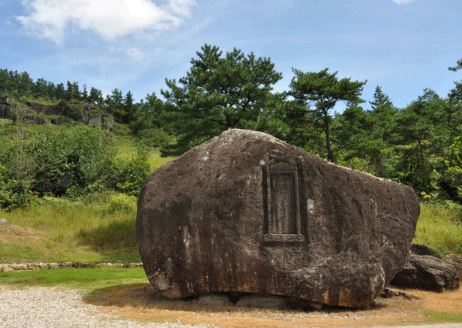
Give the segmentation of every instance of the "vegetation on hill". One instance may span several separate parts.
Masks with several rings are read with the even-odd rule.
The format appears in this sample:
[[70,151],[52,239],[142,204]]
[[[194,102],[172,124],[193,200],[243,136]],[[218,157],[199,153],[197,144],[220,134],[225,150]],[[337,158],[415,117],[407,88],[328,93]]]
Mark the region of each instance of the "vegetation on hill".
[[[274,84],[282,78],[269,58],[256,57],[253,53],[245,54],[237,48],[225,54],[216,46],[204,45],[191,62],[191,69],[179,81],[166,79],[167,89],[161,91],[163,100],[152,93],[136,104],[130,91],[124,94],[117,88],[104,98],[101,91],[93,87],[88,91],[85,84],[81,90],[77,82],[56,85],[41,78],[34,82],[26,71],[21,73],[0,69],[0,93],[22,97],[37,98],[48,101],[71,100],[89,103],[113,115],[118,123],[128,124],[132,132],[145,147],[159,147],[162,155],[178,155],[229,128],[242,128],[263,131],[341,165],[364,171],[412,186],[423,199],[457,202],[462,203],[462,82],[456,82],[446,97],[442,97],[430,89],[425,89],[419,97],[404,108],[396,108],[389,97],[377,85],[373,100],[366,104],[361,95],[365,81],[353,81],[349,78],[341,78],[325,69],[318,72],[305,72],[295,69],[288,91],[279,93],[273,91]],[[343,113],[332,113],[337,102],[343,102],[347,105]],[[87,188],[79,176],[79,190]],[[459,65],[449,69],[456,72],[460,69]],[[50,192],[58,194],[56,185]],[[10,176],[14,169],[7,165]]]

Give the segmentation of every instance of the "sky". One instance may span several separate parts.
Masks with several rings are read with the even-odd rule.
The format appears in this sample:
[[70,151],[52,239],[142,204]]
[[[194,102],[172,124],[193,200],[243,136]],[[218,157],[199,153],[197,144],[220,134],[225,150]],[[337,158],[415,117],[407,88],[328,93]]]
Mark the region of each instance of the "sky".
[[431,88],[444,98],[456,81],[462,78],[461,71],[455,72],[448,71],[462,56],[462,0],[198,0],[0,0],[0,68],[28,72],[34,80],[41,77],[56,84],[68,81],[95,87],[108,94],[116,87],[124,93],[130,90],[138,101],[153,92],[160,96],[160,89],[166,89],[165,79],[180,79],[191,67],[190,61],[203,44],[217,45],[224,53],[237,47],[247,54],[252,52],[259,57],[269,57],[284,78],[273,87],[277,91],[286,91],[293,76],[292,68],[308,72],[316,72],[328,67],[331,72],[338,71],[338,78],[348,77],[354,80],[367,81],[362,96],[367,101],[372,101],[375,87],[380,86],[398,108],[405,107],[422,95],[425,88]]

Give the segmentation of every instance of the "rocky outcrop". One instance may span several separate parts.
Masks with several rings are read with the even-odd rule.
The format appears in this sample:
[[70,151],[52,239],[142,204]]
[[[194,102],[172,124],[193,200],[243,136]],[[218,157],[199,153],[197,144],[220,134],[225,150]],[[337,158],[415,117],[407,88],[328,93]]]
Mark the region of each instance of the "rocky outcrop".
[[[62,101],[57,105],[48,105],[36,102],[29,102],[24,103],[28,111],[22,114],[21,120],[33,124],[43,124],[47,122],[54,124],[61,124],[65,122],[75,121],[84,123],[90,125],[99,126],[109,131],[113,128],[115,123],[114,118],[112,115],[95,107],[90,103],[74,101]],[[15,99],[13,97],[5,96],[0,96],[0,118],[11,118],[13,105]]]
[[12,97],[6,96],[0,96],[0,118],[10,118],[11,114],[11,106],[14,100]]
[[265,296],[279,296],[322,304],[350,307],[364,307],[371,303],[406,263],[419,212],[419,202],[412,188],[360,172],[337,166],[264,133],[242,130],[229,130],[160,167],[149,179],[142,189],[138,204],[136,227],[138,244],[146,273],[152,285],[166,297],[172,299],[216,293],[250,293]]
[[440,259],[426,246],[413,244],[411,248],[409,261],[407,262],[402,271],[395,276],[391,282],[391,285],[402,288],[406,288],[419,289],[440,292],[447,290],[453,290],[459,288],[459,283],[457,271],[455,266]]

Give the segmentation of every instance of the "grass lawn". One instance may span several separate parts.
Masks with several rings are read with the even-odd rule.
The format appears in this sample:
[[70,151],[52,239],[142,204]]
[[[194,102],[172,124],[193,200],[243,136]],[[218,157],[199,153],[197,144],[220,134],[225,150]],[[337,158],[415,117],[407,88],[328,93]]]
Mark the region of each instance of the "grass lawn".
[[122,286],[137,283],[145,283],[147,278],[143,268],[128,269],[103,267],[97,268],[86,268],[72,269],[74,268],[41,270],[14,272],[0,272],[0,284],[8,284],[20,287],[31,286],[58,286],[76,288],[92,292],[103,288]]
[[11,212],[1,212],[1,217],[9,221],[12,225],[0,225],[0,263],[11,263],[40,261],[49,262],[74,261],[97,262],[141,262],[135,238],[136,198],[125,194],[108,193],[91,195],[80,201],[71,201],[66,199],[52,198],[38,198],[28,207],[15,210]]
[[454,204],[447,206],[439,204],[431,204],[421,203],[421,213],[418,222],[413,243],[423,244],[429,247],[438,254],[443,257],[449,253],[462,254],[462,206]]

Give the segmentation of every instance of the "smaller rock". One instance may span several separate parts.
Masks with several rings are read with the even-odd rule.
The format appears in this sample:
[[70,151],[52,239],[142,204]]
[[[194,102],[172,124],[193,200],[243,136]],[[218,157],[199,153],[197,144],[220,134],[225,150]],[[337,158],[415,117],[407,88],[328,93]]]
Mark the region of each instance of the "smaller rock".
[[112,263],[102,263],[101,266],[104,267],[112,267],[113,266]]
[[27,266],[28,270],[34,270],[39,268],[39,267],[37,263],[28,263]]
[[285,307],[285,301],[284,297],[270,296],[247,295],[239,298],[235,306],[246,307],[266,308],[270,309],[277,308],[281,308]]
[[85,266],[85,262],[79,261],[77,263],[76,261],[74,266],[77,268],[84,268]]
[[409,300],[418,300],[421,299],[417,296],[413,295],[413,294],[400,291],[396,291],[392,289],[388,288],[385,288],[382,293],[381,296],[383,298],[402,297]]
[[135,263],[129,263],[128,266],[128,268],[136,268],[137,266],[137,264]]
[[412,288],[432,291],[441,292],[444,290],[453,290],[459,288],[458,274],[455,266],[440,259],[433,255],[420,255],[414,252],[422,252],[426,254],[431,250],[427,250],[423,247],[411,247],[411,252],[409,260],[404,267],[402,271],[395,275],[390,284],[397,287],[404,288]]
[[23,271],[28,269],[27,265],[25,264],[12,264],[10,265],[14,270],[19,271]]
[[61,262],[60,264],[59,262],[59,267],[62,268],[66,268],[73,267],[73,263],[71,262]]
[[199,297],[198,299],[198,303],[201,304],[205,305],[224,306],[232,306],[233,304],[228,295],[222,294],[207,294],[209,295],[204,295]]
[[424,245],[418,244],[411,244],[411,248],[410,253],[416,255],[430,255],[436,257],[438,257],[430,248]]
[[11,225],[11,223],[5,219],[0,219],[0,225],[12,226]]
[[12,269],[10,265],[2,265],[4,266],[0,267],[0,272],[7,272],[14,271],[13,267]]
[[49,264],[45,263],[39,263],[38,266],[40,269],[48,269],[50,268]]
[[57,263],[50,263],[49,265],[50,269],[55,269],[59,268],[59,264]]

